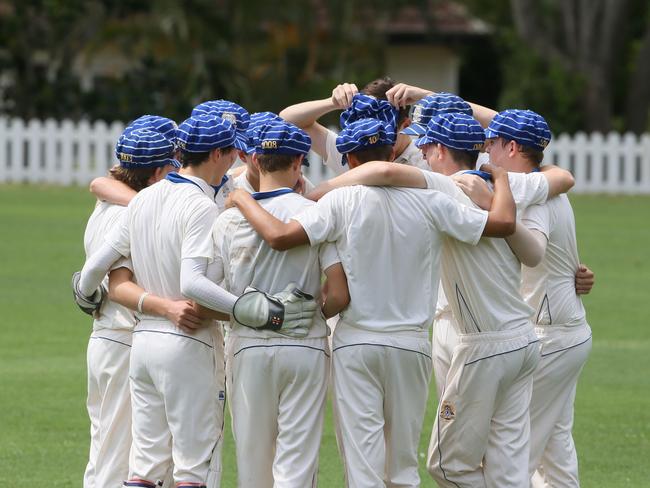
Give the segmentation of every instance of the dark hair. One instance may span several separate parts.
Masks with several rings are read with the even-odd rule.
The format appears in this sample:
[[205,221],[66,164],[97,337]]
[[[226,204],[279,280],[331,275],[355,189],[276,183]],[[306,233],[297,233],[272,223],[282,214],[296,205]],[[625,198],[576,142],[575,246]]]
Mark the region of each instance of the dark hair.
[[[195,166],[199,166],[205,162],[209,157],[211,151],[205,152],[189,152],[181,150],[179,158],[183,168]],[[229,146],[227,147],[219,148],[222,153],[228,153],[236,148],[233,146]]]
[[261,172],[266,173],[271,173],[288,169],[299,156],[295,154],[282,154],[273,153],[269,154],[257,154],[257,161]]
[[109,170],[110,175],[115,179],[125,184],[137,192],[147,187],[149,179],[153,176],[156,170],[156,167],[135,168],[127,168],[117,165]]
[[393,147],[392,145],[382,145],[378,146],[372,147],[358,151],[352,153],[362,164],[371,161],[389,161],[392,153]]
[[449,152],[451,157],[455,162],[468,168],[473,170],[475,168],[477,159],[480,151],[465,151],[451,148],[444,146]]
[[[540,166],[542,162],[544,157],[543,152],[531,146],[524,145],[517,143],[519,148],[519,152],[523,155],[523,157],[536,166]],[[502,138],[502,146],[504,146],[511,140]]]
[[[391,78],[385,75],[384,77],[373,80],[368,83],[362,88],[361,93],[380,99],[387,100],[386,92],[395,86],[396,82]],[[408,117],[409,113],[409,107],[404,107],[399,109],[399,113],[397,123],[398,128]]]

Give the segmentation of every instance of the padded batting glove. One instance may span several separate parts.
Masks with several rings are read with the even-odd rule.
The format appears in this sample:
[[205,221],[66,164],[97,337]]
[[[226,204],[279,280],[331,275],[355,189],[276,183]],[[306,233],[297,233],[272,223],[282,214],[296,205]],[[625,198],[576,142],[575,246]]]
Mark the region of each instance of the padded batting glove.
[[87,297],[79,291],[79,284],[81,272],[77,270],[72,277],[72,284],[74,300],[78,307],[85,313],[92,316],[96,316],[98,313],[100,308],[108,293],[106,288],[102,283],[92,295],[93,296]]
[[318,309],[318,305],[312,296],[298,289],[296,284],[291,283],[282,292],[271,295],[251,287],[247,288],[244,294],[239,297],[233,308],[233,317],[239,324],[256,329],[267,330],[272,330],[284,335],[297,338],[305,337],[308,333],[313,321],[314,316]]

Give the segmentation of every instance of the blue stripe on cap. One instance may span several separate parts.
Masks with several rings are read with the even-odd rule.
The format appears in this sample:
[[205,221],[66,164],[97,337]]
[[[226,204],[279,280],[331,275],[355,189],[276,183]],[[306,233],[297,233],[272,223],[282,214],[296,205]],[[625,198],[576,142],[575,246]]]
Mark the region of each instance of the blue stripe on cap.
[[184,151],[192,153],[203,152],[208,152],[214,149],[236,146],[236,131],[233,125],[228,121],[214,116],[206,115],[199,115],[188,118],[178,127],[177,134],[177,143],[179,148]]
[[447,113],[463,113],[471,116],[473,113],[471,106],[459,96],[448,93],[443,92],[430,95],[422,99],[412,106],[410,113],[411,125],[400,132],[403,134],[421,136],[425,134],[427,125],[433,117]]
[[529,146],[539,151],[543,151],[550,141],[552,136],[548,125],[545,119],[540,115],[532,111],[528,110],[511,109],[500,112],[493,118],[485,132],[486,138],[492,138],[501,137],[508,140],[513,140],[522,145]]
[[255,147],[257,144],[259,132],[262,127],[272,121],[283,121],[283,119],[278,115],[272,112],[258,112],[251,114],[250,121],[247,133],[247,146],[246,153],[251,154],[255,151]]
[[174,144],[160,133],[153,130],[143,128],[139,129],[125,130],[118,140],[115,150],[115,154],[122,167],[130,169],[135,168],[161,167],[169,164],[178,167],[178,163],[174,158],[174,152],[175,148]]
[[255,152],[259,154],[281,154],[294,155],[307,154],[311,147],[311,139],[307,133],[293,124],[282,120],[274,120],[263,125],[260,129],[257,138]]
[[169,140],[175,145],[176,143],[176,134],[177,126],[176,122],[168,118],[156,115],[151,115],[147,114],[136,119],[129,123],[125,129],[124,132],[142,128],[153,130],[161,134]]
[[485,139],[485,135],[483,129],[478,122],[472,117],[463,113],[446,113],[434,117],[428,122],[426,133],[414,143],[419,147],[426,144],[437,143],[450,148],[463,151],[480,151],[484,145]]
[[385,123],[375,118],[365,118],[353,122],[346,126],[338,135],[336,139],[336,148],[342,154],[346,154],[363,150],[368,148],[388,145],[389,146],[394,144],[394,133],[389,133]]
[[388,101],[363,94],[356,94],[353,98],[351,106],[342,113],[340,117],[340,125],[342,129],[353,122],[361,119],[372,118],[378,119],[385,124],[387,133],[391,135],[395,139],[397,128],[397,122],[399,113],[398,109],[392,106]]
[[192,116],[205,115],[214,116],[229,121],[235,127],[236,133],[236,139],[233,144],[237,150],[247,151],[247,132],[250,122],[250,117],[248,111],[236,103],[226,100],[213,100],[201,103],[194,108],[191,114]]

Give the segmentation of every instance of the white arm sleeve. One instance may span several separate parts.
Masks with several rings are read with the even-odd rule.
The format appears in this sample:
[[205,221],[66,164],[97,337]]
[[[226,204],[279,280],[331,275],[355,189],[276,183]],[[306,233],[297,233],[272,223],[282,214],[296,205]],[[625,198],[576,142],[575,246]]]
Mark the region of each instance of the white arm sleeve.
[[113,264],[123,256],[109,244],[105,243],[94,253],[87,260],[82,269],[79,284],[79,291],[86,296],[90,296],[94,293]]
[[202,305],[216,311],[232,314],[233,307],[238,297],[235,296],[208,279],[206,275],[208,263],[208,258],[186,258],[181,261],[181,270],[180,279],[181,293],[186,297],[193,300]]

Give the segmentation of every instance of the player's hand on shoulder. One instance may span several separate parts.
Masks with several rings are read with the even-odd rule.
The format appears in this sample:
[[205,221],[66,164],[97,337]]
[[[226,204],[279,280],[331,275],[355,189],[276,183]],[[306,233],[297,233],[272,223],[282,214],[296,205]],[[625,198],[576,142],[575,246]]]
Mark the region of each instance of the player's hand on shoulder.
[[405,107],[412,104],[433,93],[432,91],[421,88],[403,83],[398,83],[386,92],[387,100],[394,106],[398,108]]
[[595,276],[592,270],[585,265],[584,264],[580,264],[575,276],[575,280],[576,292],[579,295],[584,295],[589,293],[592,289],[595,282]]
[[248,192],[240,188],[232,190],[228,195],[225,201],[225,209],[229,208],[236,207],[241,198],[244,198],[251,195]]
[[331,98],[332,102],[337,109],[346,110],[352,103],[352,98],[359,92],[357,86],[352,83],[343,83],[338,85],[333,89]]
[[108,295],[108,291],[102,283],[93,294],[89,297],[82,294],[79,289],[79,283],[81,275],[79,270],[72,275],[72,282],[73,296],[76,304],[83,312],[96,318],[99,318],[99,312],[104,301]]
[[458,187],[480,208],[484,210],[490,210],[492,203],[493,193],[486,182],[480,176],[469,174],[463,174],[459,175],[451,176]]
[[494,165],[490,163],[486,163],[481,165],[480,170],[490,174],[492,177],[492,181],[496,181],[494,180],[505,177],[507,178],[507,172],[504,168]]

